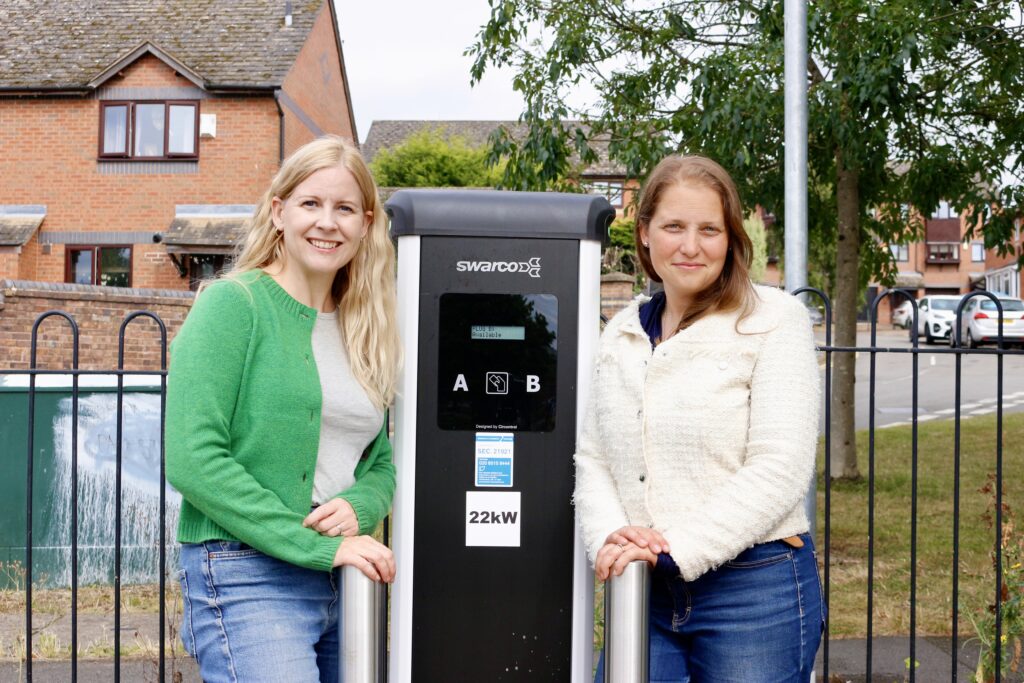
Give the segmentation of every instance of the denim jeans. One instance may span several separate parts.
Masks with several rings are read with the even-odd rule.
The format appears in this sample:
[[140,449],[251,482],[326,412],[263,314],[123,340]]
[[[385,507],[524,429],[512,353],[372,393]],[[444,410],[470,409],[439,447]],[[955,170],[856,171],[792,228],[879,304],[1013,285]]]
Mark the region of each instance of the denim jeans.
[[[796,549],[781,541],[757,544],[727,563],[691,582],[661,573],[652,575],[650,605],[650,683],[806,683],[810,678],[824,623],[825,609],[811,536],[803,534],[804,547]],[[603,682],[603,653],[595,676],[597,683]]]
[[201,677],[207,683],[293,682],[300,683],[335,683],[339,676],[338,610],[339,600],[336,574],[303,568],[268,556],[240,542],[210,541],[199,544],[183,544],[181,550],[181,583],[184,607],[181,635],[186,651],[198,661]]

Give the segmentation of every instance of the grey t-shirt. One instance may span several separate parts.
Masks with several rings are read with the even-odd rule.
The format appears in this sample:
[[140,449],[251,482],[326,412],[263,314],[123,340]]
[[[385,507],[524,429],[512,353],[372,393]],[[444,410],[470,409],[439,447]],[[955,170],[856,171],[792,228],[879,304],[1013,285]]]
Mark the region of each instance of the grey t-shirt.
[[348,356],[338,323],[338,312],[318,314],[312,334],[312,347],[322,389],[322,407],[318,455],[313,488],[313,504],[323,504],[354,484],[354,471],[364,450],[378,434],[383,423],[383,411],[372,404],[363,388],[353,376]]

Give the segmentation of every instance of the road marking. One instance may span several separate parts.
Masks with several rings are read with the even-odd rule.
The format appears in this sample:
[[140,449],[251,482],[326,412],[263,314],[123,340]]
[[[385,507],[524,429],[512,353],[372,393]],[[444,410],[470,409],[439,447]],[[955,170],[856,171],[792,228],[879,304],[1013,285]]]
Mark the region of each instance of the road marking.
[[992,412],[994,410],[991,408],[981,408],[981,409],[970,411],[968,414],[973,416],[987,414]]
[[923,415],[918,417],[918,422],[923,422],[935,419],[937,419],[939,416],[935,414],[929,414],[927,415]]
[[944,409],[935,411],[933,412],[937,415],[943,415],[950,414],[954,413],[956,409],[954,408],[950,408],[948,409]]
[[961,410],[972,410],[980,407],[981,403],[973,403],[961,404]]

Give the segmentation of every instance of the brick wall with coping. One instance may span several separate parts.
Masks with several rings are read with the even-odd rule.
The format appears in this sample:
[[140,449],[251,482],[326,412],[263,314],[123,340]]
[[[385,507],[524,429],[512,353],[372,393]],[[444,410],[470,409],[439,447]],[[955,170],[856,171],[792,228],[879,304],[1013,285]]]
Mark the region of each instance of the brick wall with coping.
[[[119,328],[126,316],[140,309],[154,313],[166,324],[168,344],[180,328],[195,298],[189,291],[124,288],[0,279],[0,369],[26,369],[30,367],[31,329],[39,315],[50,310],[64,311],[74,318],[79,328],[79,368],[84,369],[111,369],[117,366]],[[61,317],[51,317],[41,324],[37,338],[37,367],[48,369],[70,369],[72,361],[72,336],[69,325]],[[126,329],[125,368],[135,370],[160,368],[160,337],[157,325],[146,317],[132,322]],[[633,299],[632,277],[620,274],[602,276],[601,291],[601,312],[610,319]]]
[[[64,311],[74,319],[79,329],[79,368],[97,370],[117,368],[120,325],[130,313],[141,310],[157,314],[166,326],[169,344],[185,319],[193,301],[193,294],[184,291],[112,287],[12,280],[0,280],[0,369],[28,369],[31,364],[31,334],[33,325],[40,314],[52,310]],[[158,325],[149,318],[138,318],[127,326],[125,336],[125,368],[132,370],[159,370],[161,365],[161,345]],[[55,316],[42,322],[38,330],[36,367],[47,369],[67,369],[72,367],[72,334],[70,326],[63,318]]]

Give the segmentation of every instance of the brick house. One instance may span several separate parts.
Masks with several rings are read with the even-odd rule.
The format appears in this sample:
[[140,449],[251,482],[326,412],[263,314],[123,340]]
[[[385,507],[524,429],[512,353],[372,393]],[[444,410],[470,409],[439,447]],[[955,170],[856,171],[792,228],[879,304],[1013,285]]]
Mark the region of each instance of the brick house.
[[[894,288],[906,291],[916,298],[934,294],[959,295],[984,287],[984,275],[987,253],[982,240],[970,235],[971,231],[965,216],[956,211],[947,201],[941,201],[932,213],[924,219],[924,240],[889,245],[898,270]],[[902,298],[892,298],[881,301],[878,310],[878,322],[888,322],[891,318],[891,308],[902,303]],[[868,288],[867,302],[871,302],[882,287],[873,283]],[[869,306],[865,306],[862,318],[867,321]]]
[[[490,134],[500,127],[506,128],[516,137],[525,137],[527,127],[514,121],[406,120],[382,120],[373,122],[362,146],[363,153],[369,162],[381,151],[401,145],[411,136],[424,130],[436,131],[443,138],[460,138],[471,147],[487,146]],[[598,162],[583,169],[580,175],[581,182],[591,193],[607,197],[616,210],[619,217],[625,217],[629,212],[635,195],[639,190],[639,183],[634,179],[628,178],[624,167],[609,160],[607,156],[607,143],[599,139],[590,142],[600,158]]]
[[333,2],[322,0],[268,2],[264,0],[97,0],[83,3],[50,3],[39,0],[7,0],[0,8],[0,150],[0,279],[184,290],[220,268],[242,233],[247,217],[286,154],[319,135],[330,132],[357,139]]
[[1014,222],[1014,229],[1012,243],[1012,250],[1006,256],[999,256],[994,249],[987,254],[985,264],[985,289],[992,292],[996,292],[1020,298],[1024,295],[1024,275],[1018,259],[1024,256],[1024,218],[1017,217]]

